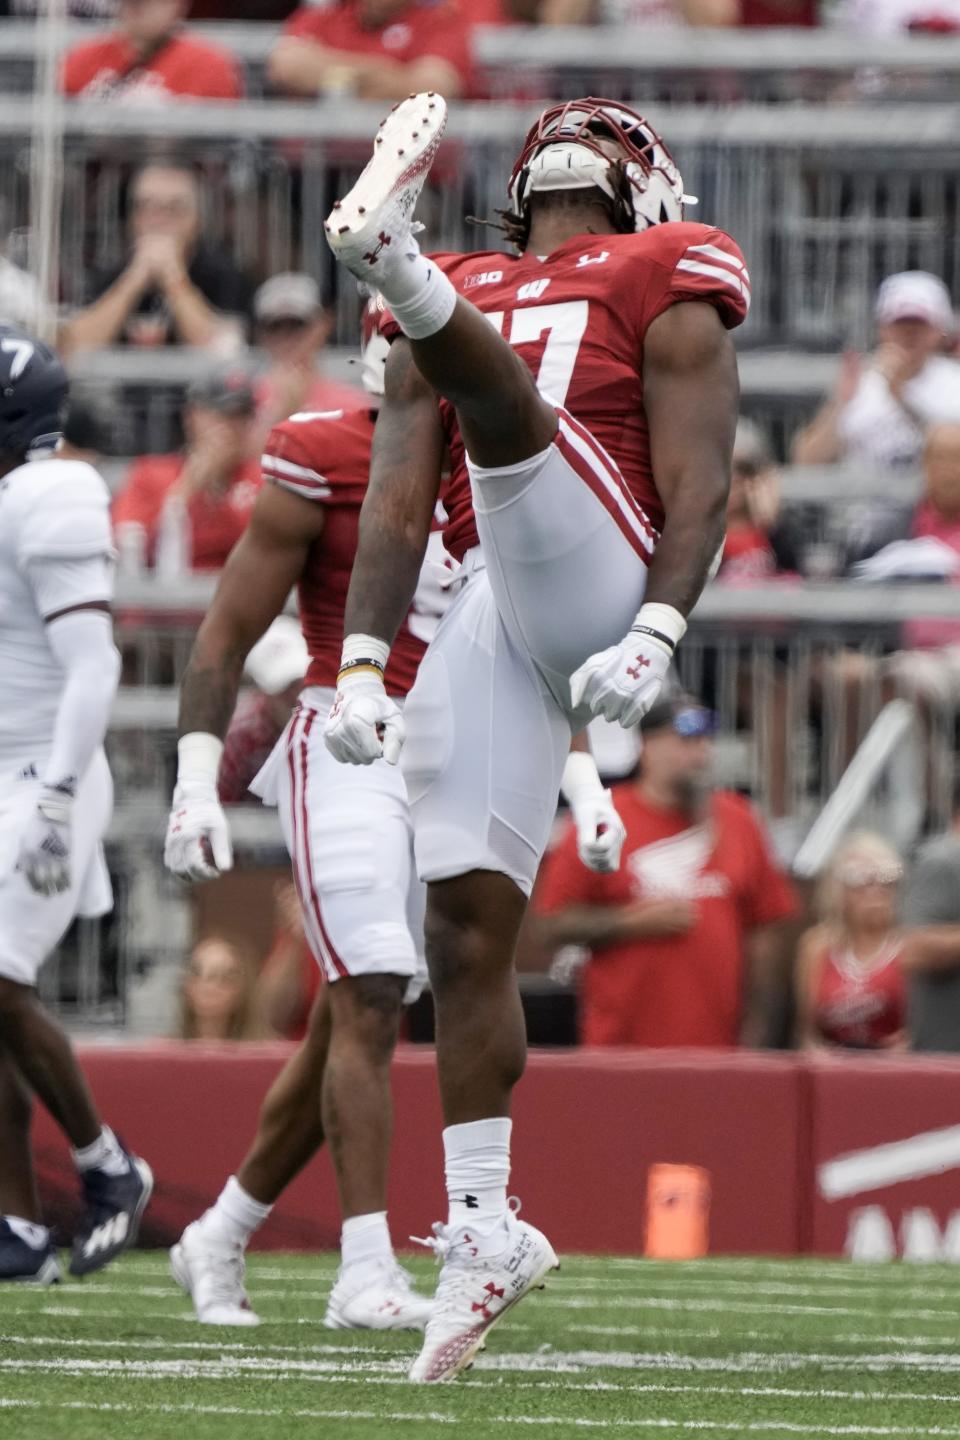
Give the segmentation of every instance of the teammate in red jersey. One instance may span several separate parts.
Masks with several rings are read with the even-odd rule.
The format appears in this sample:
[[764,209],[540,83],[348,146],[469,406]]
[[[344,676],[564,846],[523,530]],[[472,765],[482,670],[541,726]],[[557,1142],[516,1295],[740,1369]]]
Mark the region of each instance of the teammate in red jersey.
[[[253,786],[267,803],[277,804],[293,866],[308,942],[328,981],[314,1007],[305,1040],[283,1069],[265,1099],[253,1147],[212,1208],[188,1227],[171,1256],[175,1277],[191,1293],[200,1321],[219,1324],[256,1324],[243,1284],[243,1250],[281,1192],[328,1138],[344,1215],[341,1271],[330,1298],[326,1320],[329,1327],[422,1328],[430,1302],[415,1292],[394,1258],[386,1217],[386,1180],[391,1118],[389,1068],[404,998],[413,999],[422,987],[422,889],[413,872],[410,825],[404,781],[394,768],[348,772],[327,754],[320,725],[332,702],[342,640],[343,609],[357,538],[359,511],[367,483],[376,401],[369,410],[297,414],[273,429],[262,461],[265,483],[245,533],[228,561],[182,682],[178,779],[167,835],[165,863],[178,874],[207,879],[233,865],[228,823],[215,795],[218,763],[247,654],[298,586],[302,622],[311,660],[300,701],[282,738]],[[431,553],[421,587],[397,639],[386,681],[388,693],[402,704],[443,604]],[[386,339],[368,332],[364,356],[365,383],[381,391]]]
[[[208,879],[233,865],[228,823],[215,793],[220,754],[247,654],[298,585],[302,627],[311,658],[303,693],[290,724],[252,788],[280,810],[311,950],[329,982],[314,1007],[304,1042],[281,1072],[263,1103],[255,1144],[212,1208],[187,1229],[171,1256],[175,1276],[190,1291],[201,1322],[224,1324],[256,1324],[243,1284],[244,1248],[280,1194],[328,1136],[343,1208],[342,1267],[325,1318],[329,1327],[406,1328],[423,1326],[430,1308],[394,1260],[386,1218],[386,1178],[391,1112],[388,1073],[403,1001],[415,999],[423,985],[422,938],[423,888],[414,874],[406,790],[399,770],[383,765],[360,771],[339,766],[323,744],[320,725],[333,700],[344,626],[344,607],[357,540],[360,505],[367,487],[375,414],[373,410],[295,415],[272,430],[262,462],[265,480],[247,531],[230,557],[182,682],[178,782],[167,834],[166,863],[176,874]],[[406,694],[447,600],[442,581],[450,575],[438,529],[432,529],[415,593],[391,653],[385,688],[399,703]],[[589,755],[572,754],[564,779],[586,863],[599,871],[615,867],[625,833]],[[365,317],[364,382],[379,394],[388,341],[378,333],[383,309],[372,303]],[[427,461],[439,476],[440,445]],[[388,464],[404,464],[387,446]]]
[[[426,948],[436,1004],[450,1217],[436,1237],[446,1261],[414,1380],[447,1380],[470,1362],[490,1326],[557,1263],[549,1241],[507,1209],[511,1091],[524,1067],[524,1035],[513,966],[515,938],[547,835],[569,733],[593,713],[633,725],[653,703],[721,542],[738,398],[735,356],[728,329],[745,318],[749,279],[738,246],[718,230],[683,222],[683,183],[667,148],[645,120],[619,103],[587,99],[548,109],[532,129],[513,170],[506,229],[518,253],[429,260],[413,238],[412,213],[446,121],[442,97],[422,94],[398,105],[381,127],[369,167],[327,220],[327,238],[338,259],[382,293],[406,339],[392,347],[377,442],[405,459],[369,490],[347,609],[343,664],[326,740],[338,758],[359,763],[396,756],[408,728],[405,762],[419,872],[429,883]],[[420,671],[403,719],[380,680],[393,635],[413,586],[432,502],[430,447],[437,444],[436,393],[443,397],[455,455],[448,543],[463,559],[464,583]]]

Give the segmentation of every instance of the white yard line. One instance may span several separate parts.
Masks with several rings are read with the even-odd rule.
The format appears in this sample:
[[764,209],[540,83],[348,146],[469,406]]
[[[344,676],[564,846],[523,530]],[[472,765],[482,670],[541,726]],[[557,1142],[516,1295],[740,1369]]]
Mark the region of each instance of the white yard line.
[[[890,1287],[837,1285],[826,1287],[745,1280],[714,1280],[707,1277],[693,1279],[686,1277],[679,1281],[658,1280],[646,1283],[641,1275],[629,1280],[579,1279],[575,1276],[551,1278],[551,1289],[610,1293],[612,1288],[618,1294],[636,1291],[655,1296],[660,1292],[673,1293],[680,1289],[685,1293],[698,1291],[721,1292],[729,1291],[770,1296],[807,1297],[828,1301],[837,1298],[881,1297],[889,1294]],[[960,1302],[960,1274],[953,1287],[937,1289],[931,1287],[897,1288],[895,1294],[898,1299],[945,1299],[955,1303]]]
[[[806,1425],[784,1421],[726,1422],[703,1419],[680,1420],[663,1417],[639,1419],[602,1419],[556,1416],[534,1416],[512,1413],[485,1417],[485,1424],[503,1426],[562,1427],[608,1430],[670,1430],[746,1434],[781,1434],[823,1436],[908,1437],[960,1437],[960,1429],[935,1426]],[[273,1418],[285,1421],[293,1419],[328,1420],[359,1423],[363,1422],[466,1425],[463,1417],[449,1412],[423,1411],[413,1413],[347,1410],[296,1409],[291,1411],[262,1407],[92,1402],[58,1402],[32,1399],[16,1400],[0,1398],[0,1409],[54,1410],[134,1413],[197,1414]]]
[[[610,1295],[595,1300],[572,1297],[552,1297],[548,1294],[548,1298],[537,1298],[538,1308],[578,1310],[614,1310],[647,1309],[689,1312],[709,1312],[784,1315],[826,1315],[863,1317],[863,1307],[824,1306],[741,1301],[721,1299],[716,1300]],[[925,1320],[960,1320],[960,1309],[922,1309],[901,1308],[884,1312],[884,1319]]]

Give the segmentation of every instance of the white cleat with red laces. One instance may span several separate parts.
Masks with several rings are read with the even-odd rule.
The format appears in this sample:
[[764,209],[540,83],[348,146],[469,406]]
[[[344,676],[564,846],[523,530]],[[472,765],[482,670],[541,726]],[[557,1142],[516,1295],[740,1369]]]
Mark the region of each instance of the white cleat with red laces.
[[394,1262],[389,1264],[358,1264],[341,1270],[329,1298],[324,1324],[327,1329],[424,1330],[433,1309],[433,1300],[414,1291],[409,1274]]
[[383,274],[407,250],[417,254],[412,215],[445,129],[447,108],[443,97],[434,92],[413,95],[397,104],[379,127],[372,157],[352,189],[335,204],[325,223],[326,238],[337,259],[359,279],[376,288]]
[[444,1262],[434,1299],[434,1312],[426,1328],[423,1348],[408,1374],[411,1381],[423,1383],[447,1382],[471,1364],[493,1326],[530,1291],[543,1288],[550,1271],[560,1268],[558,1258],[546,1236],[529,1224],[519,1220],[512,1209],[506,1215],[505,1246],[496,1256],[478,1257],[467,1228],[452,1233],[442,1224],[434,1224],[434,1236],[422,1243],[429,1245]]

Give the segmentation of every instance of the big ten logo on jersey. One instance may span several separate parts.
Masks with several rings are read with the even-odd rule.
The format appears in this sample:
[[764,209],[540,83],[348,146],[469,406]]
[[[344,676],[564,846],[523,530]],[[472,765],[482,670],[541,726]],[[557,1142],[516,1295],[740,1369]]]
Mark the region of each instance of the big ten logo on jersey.
[[503,277],[503,270],[490,270],[466,277],[463,283],[464,290],[468,290],[480,286],[499,283]]

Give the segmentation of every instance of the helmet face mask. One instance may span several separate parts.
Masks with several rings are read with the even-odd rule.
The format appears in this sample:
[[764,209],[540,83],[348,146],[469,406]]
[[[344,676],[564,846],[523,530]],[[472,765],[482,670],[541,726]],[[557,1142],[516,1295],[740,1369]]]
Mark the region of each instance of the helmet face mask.
[[539,192],[597,188],[610,200],[612,221],[620,233],[634,233],[661,223],[682,219],[684,202],[695,203],[695,197],[684,195],[681,175],[668,149],[656,131],[641,115],[618,102],[589,97],[548,108],[531,128],[511,174],[508,191],[514,212],[511,219],[528,230],[530,195]]

